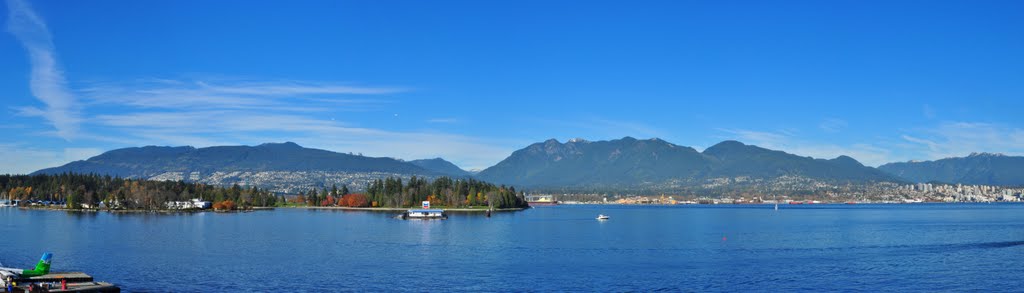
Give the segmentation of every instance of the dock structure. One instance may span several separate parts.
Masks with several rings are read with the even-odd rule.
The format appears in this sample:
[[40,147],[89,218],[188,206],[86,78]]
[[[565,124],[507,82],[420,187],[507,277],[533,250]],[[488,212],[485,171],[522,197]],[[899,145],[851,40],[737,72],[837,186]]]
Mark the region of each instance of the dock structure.
[[56,272],[38,276],[19,279],[15,281],[28,283],[31,282],[43,283],[44,282],[61,282],[62,280],[68,282],[90,282],[94,281],[92,277],[84,273],[80,272]]
[[50,289],[46,292],[85,292],[108,293],[120,293],[120,288],[110,283],[104,282],[85,282],[81,283],[67,283],[67,289],[62,289],[59,287]]
[[95,293],[115,293],[120,292],[120,288],[113,284],[105,282],[95,282],[92,277],[84,273],[78,272],[56,272],[38,276],[15,279],[14,281],[13,292],[72,292]]

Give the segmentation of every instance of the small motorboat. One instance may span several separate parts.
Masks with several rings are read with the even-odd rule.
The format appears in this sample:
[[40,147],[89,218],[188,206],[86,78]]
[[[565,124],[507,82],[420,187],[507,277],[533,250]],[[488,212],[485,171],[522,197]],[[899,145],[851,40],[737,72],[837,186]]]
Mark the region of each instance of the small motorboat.
[[610,217],[606,215],[600,214],[599,214],[596,219],[599,220],[608,220]]

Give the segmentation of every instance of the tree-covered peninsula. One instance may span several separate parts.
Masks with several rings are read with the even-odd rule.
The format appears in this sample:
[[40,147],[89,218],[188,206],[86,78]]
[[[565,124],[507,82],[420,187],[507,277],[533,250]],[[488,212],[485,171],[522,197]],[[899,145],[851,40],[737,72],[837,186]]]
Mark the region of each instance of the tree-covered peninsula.
[[529,206],[523,194],[516,191],[515,187],[493,184],[472,179],[454,179],[447,177],[440,177],[432,181],[422,177],[413,176],[405,182],[400,178],[391,177],[375,180],[369,183],[364,189],[365,193],[348,193],[348,186],[343,186],[339,190],[336,186],[330,189],[312,190],[289,200],[294,204],[312,206],[375,207],[389,207],[398,208],[419,206],[422,201],[430,201],[434,206],[443,207],[490,207],[498,209],[525,208]]
[[186,201],[195,198],[204,199],[227,209],[274,206],[279,202],[283,202],[283,198],[268,191],[256,187],[244,188],[237,185],[224,187],[178,181],[158,181],[138,179],[127,179],[102,175],[64,173],[53,175],[0,175],[0,200],[18,200],[22,206],[36,204],[76,209],[84,208],[93,209],[97,208],[135,210],[159,210],[168,208],[167,202]]
[[17,200],[23,206],[32,204],[73,209],[93,209],[160,210],[169,208],[168,203],[186,201],[197,198],[213,202],[214,209],[227,209],[282,206],[403,207],[419,206],[422,201],[431,201],[435,206],[460,207],[528,208],[524,196],[513,187],[500,186],[471,179],[456,179],[441,177],[431,181],[422,177],[413,177],[404,182],[401,178],[390,177],[373,181],[365,187],[364,192],[350,192],[348,186],[312,189],[303,194],[293,195],[278,194],[256,187],[242,187],[237,184],[227,187],[179,181],[161,181],[138,179],[128,179],[101,175],[64,173],[52,175],[0,175],[0,200]]

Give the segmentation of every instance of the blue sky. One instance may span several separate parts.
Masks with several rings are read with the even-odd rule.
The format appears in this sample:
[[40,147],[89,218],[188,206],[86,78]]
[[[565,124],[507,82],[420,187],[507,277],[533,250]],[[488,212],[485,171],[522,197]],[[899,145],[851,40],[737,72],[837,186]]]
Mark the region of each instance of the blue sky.
[[0,129],[7,139],[0,142],[0,173],[24,173],[85,158],[115,148],[150,145],[232,145],[292,141],[308,147],[406,159],[443,157],[467,169],[490,167],[520,147],[550,138],[602,140],[631,136],[639,138],[657,137],[701,150],[728,138],[806,156],[829,158],[845,154],[873,166],[892,161],[936,159],[979,152],[1024,153],[1024,1],[287,1],[44,1],[4,0],[0,41]]

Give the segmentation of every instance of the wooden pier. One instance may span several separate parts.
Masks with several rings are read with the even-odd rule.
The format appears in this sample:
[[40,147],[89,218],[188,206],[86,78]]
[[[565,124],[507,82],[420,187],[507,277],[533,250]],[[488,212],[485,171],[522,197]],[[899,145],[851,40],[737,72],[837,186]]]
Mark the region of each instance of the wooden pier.
[[95,293],[106,293],[111,292],[115,293],[120,292],[120,288],[110,283],[94,281],[92,277],[84,273],[78,272],[57,272],[39,276],[16,279],[15,282],[14,292],[72,292]]
[[44,275],[19,279],[15,281],[28,283],[31,282],[61,282],[63,279],[67,282],[92,282],[93,278],[85,273],[79,272],[55,272]]

